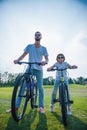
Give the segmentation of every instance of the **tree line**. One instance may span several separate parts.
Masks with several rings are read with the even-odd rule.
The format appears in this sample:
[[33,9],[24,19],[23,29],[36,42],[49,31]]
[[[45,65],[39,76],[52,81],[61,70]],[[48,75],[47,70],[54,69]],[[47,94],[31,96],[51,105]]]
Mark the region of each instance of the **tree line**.
[[[7,86],[13,86],[16,78],[18,76],[17,72],[16,74],[5,72],[4,73],[0,73],[0,87]],[[85,78],[81,76],[75,79],[72,79],[71,77],[67,80],[69,80],[69,84],[74,84],[87,85],[87,78]],[[53,85],[54,83],[54,78],[51,76],[48,77],[43,79],[43,84],[46,85]]]

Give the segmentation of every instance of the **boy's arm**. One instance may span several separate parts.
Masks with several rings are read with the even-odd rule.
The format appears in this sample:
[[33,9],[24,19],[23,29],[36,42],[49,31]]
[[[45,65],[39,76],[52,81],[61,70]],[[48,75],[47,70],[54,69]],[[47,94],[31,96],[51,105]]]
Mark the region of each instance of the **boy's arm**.
[[47,67],[47,71],[49,71],[55,67],[55,65],[52,66],[48,68]]
[[75,69],[79,67],[75,65],[74,65],[68,65],[68,68],[73,69]]
[[75,65],[72,65],[72,69],[75,69],[79,67]]
[[27,52],[24,52],[19,58],[13,61],[16,65],[20,60],[22,60],[27,54]]

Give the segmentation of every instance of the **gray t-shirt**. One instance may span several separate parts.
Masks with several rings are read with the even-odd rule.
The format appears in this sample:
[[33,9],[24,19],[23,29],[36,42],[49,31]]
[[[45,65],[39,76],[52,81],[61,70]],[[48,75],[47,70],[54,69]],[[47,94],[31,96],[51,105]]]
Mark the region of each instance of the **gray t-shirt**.
[[[64,69],[68,67],[71,67],[71,65],[66,62],[62,62],[61,64],[57,62],[54,64],[56,68],[60,69]],[[61,76],[61,72],[57,70],[56,73],[56,79],[59,79],[60,81]],[[68,77],[67,74],[67,70],[63,70],[63,74],[65,81]]]
[[[34,44],[31,44],[27,45],[28,46],[24,49],[24,53],[25,52],[29,53],[29,62],[41,62],[43,58],[43,56],[48,56],[48,53],[46,47],[45,47],[41,45],[40,46],[39,48],[36,48]],[[33,64],[32,67],[33,69],[42,70],[42,66],[37,65]]]

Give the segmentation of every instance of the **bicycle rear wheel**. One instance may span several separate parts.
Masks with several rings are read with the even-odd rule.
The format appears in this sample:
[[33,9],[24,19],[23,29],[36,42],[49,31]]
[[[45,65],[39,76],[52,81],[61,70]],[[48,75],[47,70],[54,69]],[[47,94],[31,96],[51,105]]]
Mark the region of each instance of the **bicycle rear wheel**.
[[15,121],[18,122],[23,116],[25,112],[29,98],[28,95],[28,91],[26,91],[25,87],[26,89],[26,81],[24,75],[20,75],[22,76],[18,76],[15,82],[15,84],[12,96],[11,105],[12,111],[12,115]]
[[61,98],[60,96],[61,103],[60,101],[61,105],[61,110],[63,122],[64,126],[67,126],[67,95],[66,88],[65,84],[61,84],[59,89],[60,91]]
[[31,88],[31,108],[37,108],[38,107],[37,102],[37,95],[38,97],[37,92],[37,83],[33,83],[34,87],[33,85],[33,88]]

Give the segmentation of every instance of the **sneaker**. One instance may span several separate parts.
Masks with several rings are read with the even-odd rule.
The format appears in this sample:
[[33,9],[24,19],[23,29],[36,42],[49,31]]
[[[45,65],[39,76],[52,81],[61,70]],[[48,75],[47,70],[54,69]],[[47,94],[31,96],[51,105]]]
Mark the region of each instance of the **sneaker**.
[[51,104],[50,107],[50,112],[53,112],[54,107],[55,106]]
[[6,113],[11,113],[12,111],[12,109],[8,109],[7,111],[6,109]]
[[[11,113],[12,111],[12,109],[8,109],[7,111],[6,109],[6,113]],[[18,109],[19,108],[16,108],[16,112]]]
[[40,110],[40,113],[44,114],[45,112],[44,108],[40,107],[39,112]]

